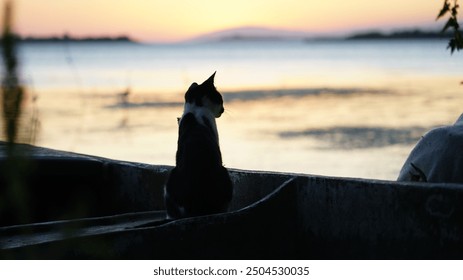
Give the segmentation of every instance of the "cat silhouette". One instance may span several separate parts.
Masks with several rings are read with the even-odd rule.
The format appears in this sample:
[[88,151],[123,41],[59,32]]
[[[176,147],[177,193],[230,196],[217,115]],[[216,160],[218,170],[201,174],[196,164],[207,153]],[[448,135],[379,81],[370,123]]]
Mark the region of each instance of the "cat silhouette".
[[173,219],[227,212],[233,193],[233,186],[227,169],[223,166],[217,127],[215,119],[220,117],[224,111],[223,98],[214,85],[215,71],[214,74],[201,84],[194,83],[190,86],[185,95],[185,102],[183,115],[179,120],[178,146],[176,156],[176,165],[170,173],[165,187],[164,198],[168,219]]

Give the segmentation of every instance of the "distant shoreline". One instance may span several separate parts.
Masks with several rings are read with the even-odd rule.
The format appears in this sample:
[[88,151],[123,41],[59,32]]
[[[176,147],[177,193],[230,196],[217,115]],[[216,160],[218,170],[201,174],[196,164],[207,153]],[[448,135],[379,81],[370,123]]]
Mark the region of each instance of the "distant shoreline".
[[[362,32],[358,32],[342,36],[331,35],[322,36],[293,36],[284,36],[280,34],[271,34],[259,35],[236,32],[238,33],[219,35],[215,37],[207,39],[199,40],[196,42],[247,42],[245,41],[260,42],[287,41],[340,41],[367,40],[406,40],[429,39],[435,39],[440,40],[452,38],[452,33],[443,33],[439,31],[426,31],[418,29],[407,29],[399,31],[383,32],[375,30]],[[17,36],[17,41],[21,43],[55,43],[78,42],[89,43],[141,43],[125,35],[117,36],[76,37],[65,34],[61,36],[48,36],[44,37],[26,36]]]
[[61,36],[43,37],[34,37],[30,36],[26,37],[17,36],[17,41],[23,43],[44,43],[67,42],[80,42],[89,43],[96,42],[94,43],[105,42],[120,42],[137,43],[136,41],[127,36],[118,36],[110,37],[112,36],[92,37],[73,37],[66,35]]
[[397,31],[387,33],[376,31],[357,33],[345,37],[346,40],[388,40],[390,39],[395,40],[402,40],[425,39],[448,39],[452,37],[452,33],[444,33],[437,31],[424,31],[417,29],[413,30],[409,30]]

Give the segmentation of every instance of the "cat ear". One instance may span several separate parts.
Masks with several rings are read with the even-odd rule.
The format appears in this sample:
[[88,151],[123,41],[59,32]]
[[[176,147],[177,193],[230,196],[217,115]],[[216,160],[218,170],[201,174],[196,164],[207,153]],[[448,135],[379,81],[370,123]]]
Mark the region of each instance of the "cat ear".
[[205,84],[214,85],[214,80],[216,72],[216,71],[202,84]]
[[189,91],[193,89],[199,85],[195,82],[191,84],[188,90]]

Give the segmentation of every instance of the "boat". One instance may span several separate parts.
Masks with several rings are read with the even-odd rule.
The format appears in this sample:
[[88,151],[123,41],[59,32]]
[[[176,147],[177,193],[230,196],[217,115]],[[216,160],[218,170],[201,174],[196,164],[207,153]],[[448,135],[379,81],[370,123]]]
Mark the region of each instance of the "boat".
[[401,182],[355,178],[345,178],[300,174],[229,169],[234,186],[234,194],[229,211],[225,213],[174,220],[166,219],[163,197],[164,184],[172,167],[122,161],[20,144],[15,144],[22,152],[19,160],[22,166],[23,198],[15,203],[7,194],[11,193],[11,167],[14,161],[7,151],[9,145],[3,142],[0,146],[0,182],[3,205],[0,209],[0,259],[154,259],[408,259],[463,259],[463,185],[416,182]]

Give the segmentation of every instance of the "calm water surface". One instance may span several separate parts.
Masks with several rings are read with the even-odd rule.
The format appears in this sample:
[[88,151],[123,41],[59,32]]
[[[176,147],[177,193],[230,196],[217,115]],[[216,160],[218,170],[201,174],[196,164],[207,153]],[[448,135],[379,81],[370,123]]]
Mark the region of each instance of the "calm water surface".
[[[48,147],[98,155],[112,158],[158,164],[174,164],[177,136],[177,119],[182,113],[183,94],[192,82],[201,82],[217,70],[216,85],[224,95],[226,112],[218,121],[221,146],[225,166],[235,168],[282,171],[339,176],[387,179],[395,179],[401,166],[412,147],[422,134],[432,127],[453,123],[462,111],[463,104],[461,54],[448,54],[445,41],[414,41],[255,42],[235,42],[202,44],[150,45],[126,43],[75,43],[25,44],[20,47],[22,81],[27,85],[30,99],[27,105],[37,109],[40,122],[37,144]],[[129,95],[125,99],[121,94],[128,91]]]

